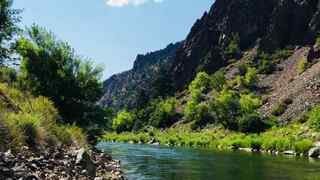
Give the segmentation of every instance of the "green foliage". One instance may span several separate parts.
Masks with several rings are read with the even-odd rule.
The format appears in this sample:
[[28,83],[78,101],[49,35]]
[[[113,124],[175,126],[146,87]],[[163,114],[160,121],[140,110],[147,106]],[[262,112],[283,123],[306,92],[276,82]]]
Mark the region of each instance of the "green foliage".
[[240,95],[240,101],[239,99],[240,107],[243,113],[252,113],[258,108],[262,105],[262,101],[257,97],[256,97],[252,94],[244,94]]
[[8,67],[0,67],[0,82],[3,82],[9,84],[14,84],[12,83],[16,82],[17,78],[17,73],[15,69]]
[[173,82],[171,78],[170,77],[169,72],[168,72],[165,70],[161,69],[157,77],[151,84],[152,84],[151,86],[153,90],[152,91],[153,94],[150,96],[153,98],[166,98],[173,95],[174,89]]
[[315,44],[318,46],[320,46],[320,35],[318,34],[316,38],[316,40]]
[[162,101],[158,104],[154,112],[151,113],[150,121],[152,126],[160,128],[165,128],[170,126],[174,123],[176,122],[176,114],[177,116],[176,110],[177,102],[175,98],[169,98],[169,99]]
[[197,105],[193,111],[194,111],[193,117],[194,123],[193,123],[191,128],[194,129],[201,128],[208,124],[208,123],[212,122],[213,118],[210,114],[209,112],[209,108],[207,104],[202,103],[198,105]]
[[122,134],[111,133],[105,134],[102,138],[102,140],[110,141],[129,142],[131,141],[136,143],[153,141],[158,142],[163,145],[175,146],[207,148],[224,150],[242,148],[251,148],[256,151],[263,150],[270,152],[278,151],[280,153],[287,150],[294,150],[298,153],[303,153],[310,149],[312,144],[315,140],[313,137],[314,132],[305,133],[306,127],[299,125],[291,125],[280,128],[275,127],[259,134],[245,134],[231,131],[218,127],[211,129],[205,129],[198,131],[193,131],[187,127],[189,125],[181,125],[181,126],[164,130],[150,129],[133,133],[120,133]]
[[287,107],[285,104],[279,103],[281,104],[277,104],[272,110],[272,115],[276,116],[280,116],[281,115],[286,111]]
[[315,107],[309,112],[307,116],[308,116],[308,120],[311,126],[312,127],[318,130],[320,130],[320,106],[317,106]]
[[258,72],[264,74],[268,74],[272,73],[275,69],[275,64],[272,60],[270,56],[271,55],[269,55],[265,53],[260,53],[258,56]]
[[258,113],[251,113],[249,114],[244,114],[239,120],[239,130],[240,132],[249,133],[258,133],[262,132],[271,127],[271,125],[270,123],[266,123]]
[[117,114],[113,121],[112,128],[119,133],[122,132],[127,131],[131,131],[133,127],[135,119],[134,114],[131,113],[127,111],[122,111]]
[[312,148],[313,144],[313,142],[311,140],[305,139],[303,140],[302,140],[295,142],[294,146],[295,152],[305,154]]
[[238,33],[236,34],[234,34],[227,47],[225,48],[224,53],[225,57],[227,60],[234,59],[234,58],[238,59],[241,53],[240,44],[240,37]]
[[308,63],[307,59],[305,58],[303,58],[299,60],[297,64],[297,70],[299,74],[301,74],[307,69]]
[[236,120],[236,118],[240,116],[240,111],[239,98],[237,93],[233,91],[229,90],[224,90],[216,97],[215,101],[211,102],[211,107],[210,107],[212,112],[215,112],[216,117],[218,122],[222,124],[226,128],[234,130],[238,129],[238,124]]
[[12,9],[13,0],[0,0],[0,66],[2,66],[8,62],[5,62],[9,59],[13,59],[9,56],[11,56],[13,52],[13,48],[10,47],[12,46],[11,42],[18,32],[19,30],[17,23],[20,21],[20,17],[18,16],[20,12],[20,10]]
[[28,38],[21,38],[17,44],[17,51],[22,56],[21,71],[21,76],[19,77],[24,86],[32,91],[33,94],[37,96],[42,95],[50,98],[55,104],[64,118],[64,121],[70,123],[77,123],[78,125],[85,126],[97,121],[103,121],[103,117],[102,119],[92,116],[102,110],[95,104],[102,94],[102,83],[100,80],[102,69],[94,67],[90,61],[82,59],[74,53],[74,51],[67,43],[57,40],[53,34],[40,27],[34,25],[28,30]]
[[[28,92],[22,92],[9,86],[4,84],[0,84],[0,115],[1,113],[0,124],[4,126],[8,133],[7,137],[10,141],[7,147],[16,150],[23,146],[29,146],[33,148],[41,148],[47,146],[53,146],[57,144],[82,146],[86,144],[86,135],[78,128],[74,126],[65,126],[58,123],[59,117],[60,119],[58,112],[51,101],[44,97],[39,97],[35,98],[30,96]],[[78,129],[78,131],[71,131],[71,129]]]
[[226,83],[226,81],[225,72],[221,70],[218,71],[214,73],[214,74],[210,76],[211,83],[211,87],[216,90],[219,91],[223,90],[224,86]]
[[258,75],[257,77],[258,71],[254,68],[250,68],[250,66],[247,70],[247,71],[244,77],[245,86],[249,88],[251,88],[255,87],[256,84],[258,80]]
[[191,94],[193,102],[194,101],[199,102],[201,99],[202,94],[203,94],[209,91],[211,81],[210,77],[207,73],[203,72],[199,72],[195,78],[191,83],[189,86],[189,91]]

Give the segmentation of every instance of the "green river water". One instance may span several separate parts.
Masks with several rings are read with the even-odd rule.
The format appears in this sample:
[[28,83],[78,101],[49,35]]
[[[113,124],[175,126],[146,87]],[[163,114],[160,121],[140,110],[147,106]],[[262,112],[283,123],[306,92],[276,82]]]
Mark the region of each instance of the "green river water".
[[197,149],[163,147],[159,146],[145,145],[139,145],[120,143],[101,143],[96,147],[112,155],[114,159],[120,160],[126,177],[130,180],[305,180],[320,180],[320,161],[306,158],[281,156],[276,156],[238,152],[218,152],[209,150]]

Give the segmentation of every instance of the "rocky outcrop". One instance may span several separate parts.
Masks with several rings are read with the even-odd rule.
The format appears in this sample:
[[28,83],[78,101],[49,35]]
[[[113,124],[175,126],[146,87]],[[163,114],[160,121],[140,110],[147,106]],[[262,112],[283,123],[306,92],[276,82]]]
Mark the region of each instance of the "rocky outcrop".
[[62,148],[55,148],[39,153],[34,153],[26,147],[22,151],[16,154],[11,153],[11,151],[4,152],[0,152],[0,179],[43,180],[67,180],[71,179],[84,180],[93,179],[97,180],[120,179],[124,179],[118,161],[114,161],[111,157],[101,152],[95,151],[89,152],[82,149],[78,150]]
[[209,12],[204,14],[202,18],[197,21],[192,28],[182,47],[178,49],[177,54],[172,66],[172,75],[178,90],[186,86],[194,77],[197,71],[205,70],[209,72],[213,72],[229,63],[231,61],[224,56],[224,52],[234,35],[238,34],[240,38],[239,47],[243,50],[257,46],[266,50],[271,50],[284,47],[290,45],[301,45],[310,43],[314,41],[314,37],[320,28],[318,0],[270,0],[266,1],[256,0],[216,0]]
[[150,95],[152,90],[151,85],[154,80],[159,76],[163,67],[167,69],[169,68],[172,61],[176,52],[177,48],[181,46],[181,43],[177,43],[168,45],[165,49],[146,54],[147,55],[138,55],[134,63],[133,69],[119,74],[114,75],[108,79],[104,83],[104,96],[101,98],[100,103],[101,104],[108,107],[112,107],[116,109],[126,108],[130,108],[136,106],[139,97],[142,92],[144,97]]

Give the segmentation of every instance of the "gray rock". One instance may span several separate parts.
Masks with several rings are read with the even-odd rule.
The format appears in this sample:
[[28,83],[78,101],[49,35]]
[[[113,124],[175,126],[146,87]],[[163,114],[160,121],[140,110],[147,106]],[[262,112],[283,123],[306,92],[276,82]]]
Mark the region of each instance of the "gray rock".
[[283,154],[286,155],[290,155],[295,156],[296,155],[295,151],[291,150],[286,150],[288,151],[284,151]]
[[315,148],[311,148],[308,152],[308,156],[311,157],[316,158],[320,156],[320,147],[313,147]]
[[96,176],[96,167],[90,156],[87,151],[83,148],[81,148],[78,152],[76,160],[76,164],[79,164],[85,169],[89,176],[94,177]]

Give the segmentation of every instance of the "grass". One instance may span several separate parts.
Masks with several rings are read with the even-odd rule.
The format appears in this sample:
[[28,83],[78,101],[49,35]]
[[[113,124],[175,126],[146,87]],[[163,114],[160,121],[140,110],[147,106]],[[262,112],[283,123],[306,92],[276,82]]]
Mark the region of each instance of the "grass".
[[222,128],[212,128],[199,131],[193,131],[186,128],[176,127],[178,128],[171,128],[163,131],[155,129],[151,129],[136,133],[127,132],[119,134],[115,133],[108,133],[103,136],[101,140],[108,141],[139,143],[147,143],[151,141],[159,142],[161,145],[200,148],[205,148],[223,150],[228,150],[240,148],[251,148],[255,150],[262,150],[272,152],[278,151],[281,152],[288,150],[294,150],[298,153],[304,153],[311,148],[314,141],[320,137],[320,133],[315,133],[313,130],[302,124],[295,124],[284,127],[275,127],[264,133],[258,134],[247,134],[226,130]]
[[80,128],[73,126],[68,126],[57,123],[60,117],[56,109],[51,101],[44,97],[33,97],[27,92],[23,92],[19,90],[12,88],[5,84],[0,83],[0,123],[6,131],[4,135],[9,140],[9,144],[1,144],[0,146],[4,146],[8,149],[18,150],[23,146],[27,146],[38,149],[53,146],[60,144],[67,145],[84,146],[86,143],[86,135]]
[[308,62],[306,58],[303,58],[299,60],[297,64],[297,70],[299,74],[300,74],[304,73],[307,68],[308,64]]

